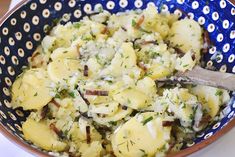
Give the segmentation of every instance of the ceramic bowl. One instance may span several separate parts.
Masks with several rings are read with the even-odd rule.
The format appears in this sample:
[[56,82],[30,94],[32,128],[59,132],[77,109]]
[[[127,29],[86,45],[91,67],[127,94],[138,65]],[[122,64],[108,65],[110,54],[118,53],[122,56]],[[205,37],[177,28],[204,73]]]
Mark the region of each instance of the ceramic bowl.
[[[134,9],[143,9],[150,5],[155,6],[158,11],[169,12],[180,15],[182,19],[186,16],[199,22],[200,25],[209,32],[210,38],[215,46],[211,47],[209,52],[204,56],[203,61],[206,68],[217,70],[223,72],[235,73],[235,1],[217,0],[55,0],[24,0],[1,19],[0,24],[0,125],[0,129],[5,136],[22,146],[36,155],[43,156],[54,155],[58,154],[42,150],[24,140],[21,130],[21,125],[29,114],[21,109],[11,109],[11,105],[10,88],[17,75],[21,73],[21,67],[28,64],[28,59],[40,43],[43,38],[48,32],[48,28],[54,25],[56,19],[62,19],[62,23],[66,23],[68,20],[73,22],[78,21],[84,16],[101,7],[112,13]],[[191,153],[204,147],[222,135],[235,125],[235,121],[233,119],[235,111],[235,98],[233,95],[231,100],[227,107],[220,114],[223,118],[199,134],[193,143],[187,143],[184,149],[173,156],[183,156]]]

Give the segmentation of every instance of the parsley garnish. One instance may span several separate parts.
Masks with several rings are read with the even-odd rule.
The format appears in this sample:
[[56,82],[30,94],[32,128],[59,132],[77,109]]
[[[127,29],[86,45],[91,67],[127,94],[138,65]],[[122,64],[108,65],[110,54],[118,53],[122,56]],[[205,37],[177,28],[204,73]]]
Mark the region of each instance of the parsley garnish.
[[182,108],[186,108],[186,104],[184,102]]
[[185,65],[182,66],[185,67],[189,66],[189,64],[185,64]]
[[55,95],[55,98],[61,98],[59,94],[57,92]]
[[221,96],[223,93],[223,91],[219,90],[217,90],[215,94],[215,96]]
[[135,20],[133,18],[132,20],[132,27],[136,27],[137,24]]
[[34,95],[35,96],[37,96],[38,95],[37,91]]
[[107,122],[111,125],[116,126],[117,124],[117,122],[113,121],[109,121],[111,122]]
[[99,13],[101,13],[105,10],[102,9],[104,8],[100,6],[98,9]]
[[73,92],[69,92],[71,93],[67,93],[73,98],[75,98],[75,93]]
[[194,115],[192,114],[191,113],[189,118],[193,121],[194,119]]
[[147,157],[148,156],[145,151],[146,150],[140,149],[139,150],[144,153],[143,154],[141,157]]
[[77,22],[79,23],[75,23],[73,26],[77,29],[79,29],[81,27],[81,23]]
[[142,120],[143,125],[144,125],[151,121],[152,119],[153,121],[153,117],[151,117],[153,116],[149,117],[143,121]]

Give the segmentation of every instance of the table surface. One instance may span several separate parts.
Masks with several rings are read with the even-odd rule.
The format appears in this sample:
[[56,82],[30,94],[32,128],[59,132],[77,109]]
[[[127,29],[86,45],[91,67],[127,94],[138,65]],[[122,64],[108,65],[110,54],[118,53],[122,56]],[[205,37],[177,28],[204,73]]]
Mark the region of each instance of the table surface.
[[[225,157],[234,155],[235,151],[234,149],[235,141],[235,128],[231,130],[231,131],[215,142],[207,147],[197,152],[192,155],[189,156],[192,157],[212,157],[210,156],[217,157]],[[26,152],[8,140],[2,135],[0,133],[0,157],[2,156],[7,157],[32,157],[34,156]],[[0,17],[7,11],[10,3],[10,0],[0,0]],[[12,0],[15,2],[20,1],[18,0]],[[15,4],[11,5],[12,6]]]

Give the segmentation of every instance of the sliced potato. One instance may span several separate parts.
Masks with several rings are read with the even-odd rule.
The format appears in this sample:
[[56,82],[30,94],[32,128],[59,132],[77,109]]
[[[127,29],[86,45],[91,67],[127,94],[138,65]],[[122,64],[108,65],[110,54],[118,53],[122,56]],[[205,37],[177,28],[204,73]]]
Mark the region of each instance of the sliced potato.
[[123,43],[119,51],[120,51],[120,53],[116,53],[112,61],[110,66],[109,66],[108,70],[111,74],[115,76],[119,76],[125,71],[131,68],[136,67],[136,62],[137,58],[134,50],[131,44],[132,43]]
[[163,94],[164,98],[167,100],[169,110],[173,112],[178,119],[180,119],[181,123],[181,125],[186,126],[186,127],[191,126],[192,120],[193,122],[194,113],[193,108],[198,102],[196,96],[193,95],[189,93],[190,92],[186,89],[180,88],[173,88],[175,89],[165,90]]
[[77,48],[78,47],[72,46],[74,47],[64,48],[59,48],[55,49],[51,55],[51,58],[52,60],[61,59],[65,58],[76,59],[79,55]]
[[45,121],[38,122],[30,118],[28,118],[26,122],[24,122],[22,126],[22,130],[26,139],[32,142],[36,145],[39,146],[44,149],[50,151],[62,151],[66,149],[67,145],[66,143],[59,141],[58,137],[57,136],[49,127],[46,123]]
[[156,64],[152,65],[149,69],[148,67],[147,74],[148,76],[154,80],[163,78],[169,76],[171,74],[171,70],[168,68],[162,65],[158,64]]
[[179,48],[185,52],[193,51],[196,52],[196,57],[199,61],[200,57],[200,52],[202,44],[202,30],[200,26],[196,21],[189,19],[184,19],[173,23],[173,24],[170,30],[169,41],[175,46]]
[[95,141],[90,144],[83,143],[80,147],[79,152],[81,152],[81,157],[99,157],[101,156],[101,152],[103,149],[103,148],[100,141]]
[[43,40],[42,39],[42,44],[43,50],[47,53],[48,53],[54,49],[56,42],[56,38],[52,36],[45,36]]
[[105,103],[96,105],[91,105],[89,111],[93,113],[101,114],[110,115],[110,116],[113,115],[118,111],[119,103],[114,101],[114,102]]
[[90,128],[90,136],[92,141],[97,141],[101,140],[101,136],[90,123],[83,119],[80,119],[78,123],[77,122],[73,123],[73,124],[69,132],[69,134],[72,140],[77,143],[85,141],[87,139],[86,132],[86,127],[89,126]]
[[158,32],[163,37],[161,38],[165,38],[169,32],[170,29],[168,25],[169,20],[167,19],[170,19],[165,16],[158,14],[156,8],[152,6],[151,6],[144,10],[143,14],[145,18],[144,22],[143,23],[143,28],[147,30],[148,31]]
[[129,108],[126,110],[124,110],[120,107],[119,107],[117,112],[114,115],[102,117],[98,117],[97,114],[93,114],[92,116],[95,122],[100,123],[98,124],[108,125],[109,122],[115,122],[120,120],[124,118],[130,114],[131,114],[131,113],[133,110]]
[[196,60],[193,60],[192,57],[191,52],[187,52],[182,58],[177,58],[176,62],[176,66],[175,69],[179,71],[184,72],[187,70],[192,70],[193,68],[196,64]]
[[147,102],[149,101],[149,97],[145,94],[142,92],[135,89],[127,89],[123,91],[114,95],[113,94],[113,99],[119,103],[124,106],[127,106],[133,109],[139,109],[143,108],[147,106]]
[[[222,104],[228,102],[229,98],[229,95],[227,91],[225,90],[219,89],[212,87],[198,85],[198,86],[192,88],[192,92],[196,95],[197,95],[200,101],[202,102],[203,108],[208,110],[209,111],[209,115],[213,118],[218,114],[220,107]],[[223,98],[226,98],[226,100],[223,100]]]
[[88,75],[89,77],[96,76],[98,74],[102,67],[97,61],[95,58],[91,58],[87,61],[86,65],[87,64],[89,70],[88,71]]
[[143,79],[138,81],[137,84],[137,88],[140,92],[141,91],[147,95],[152,96],[150,95],[155,95],[157,91],[156,85],[154,80],[149,77],[144,77]]
[[90,128],[90,134],[91,140],[96,141],[97,141],[101,140],[102,136],[100,134],[91,123],[91,122],[84,118],[80,118],[78,122],[79,128],[80,129],[82,134],[85,139],[87,139],[86,133],[87,135],[86,127],[89,126]]
[[33,69],[25,71],[14,83],[12,87],[12,104],[14,108],[17,107],[22,107],[26,110],[30,110],[34,109],[39,110],[49,103],[50,102],[52,98],[49,93],[50,93],[50,89],[49,87],[51,82],[49,78],[48,77],[47,72],[43,69],[39,68],[37,69]]
[[76,73],[80,73],[81,69],[82,69],[79,61],[74,59],[57,59],[49,64],[47,70],[48,70],[48,74],[52,81],[56,82],[56,83],[65,81],[69,79],[71,77]]
[[162,124],[163,120],[161,117],[157,117],[156,118],[155,113],[147,112],[149,113],[143,113],[136,116],[132,118],[114,132],[114,134],[112,138],[112,145],[114,152],[117,157],[130,157],[137,156],[135,157],[148,156],[154,156],[156,152],[164,146],[169,141],[171,132],[171,127],[163,127]]

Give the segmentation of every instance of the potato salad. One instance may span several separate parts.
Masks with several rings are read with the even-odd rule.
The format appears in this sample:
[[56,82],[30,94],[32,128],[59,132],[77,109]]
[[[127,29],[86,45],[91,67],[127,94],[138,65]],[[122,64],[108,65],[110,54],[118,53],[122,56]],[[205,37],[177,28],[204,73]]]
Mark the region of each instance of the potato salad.
[[135,10],[114,14],[101,10],[83,18],[81,21],[73,23],[69,22],[64,25],[58,24],[50,30],[29,60],[29,64],[17,78],[11,89],[12,99],[11,103],[13,108],[21,107],[32,112],[22,126],[22,131],[26,140],[47,151],[60,153],[64,156],[79,157],[142,157],[163,156],[180,150],[188,141],[193,141],[196,134],[204,129],[217,118],[221,109],[230,99],[229,92],[225,90],[197,85],[187,85],[181,84],[173,85],[165,84],[159,80],[173,76],[177,72],[184,72],[193,69],[195,65],[199,64],[202,50],[205,45],[203,38],[204,31],[197,22],[188,18],[180,19],[176,15],[168,13],[158,13],[155,7],[149,7],[145,10]]

